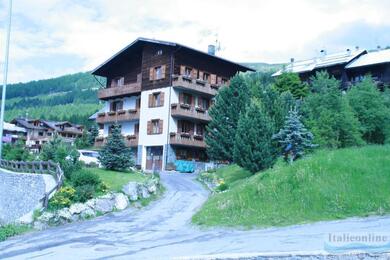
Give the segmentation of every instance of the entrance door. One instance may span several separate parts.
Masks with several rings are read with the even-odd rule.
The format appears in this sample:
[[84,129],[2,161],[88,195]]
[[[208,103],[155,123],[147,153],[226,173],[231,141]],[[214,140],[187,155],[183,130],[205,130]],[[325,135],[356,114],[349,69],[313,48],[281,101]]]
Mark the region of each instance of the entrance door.
[[147,151],[146,156],[146,170],[159,171],[163,170],[162,169],[163,153],[163,146],[153,146],[149,147],[146,147]]

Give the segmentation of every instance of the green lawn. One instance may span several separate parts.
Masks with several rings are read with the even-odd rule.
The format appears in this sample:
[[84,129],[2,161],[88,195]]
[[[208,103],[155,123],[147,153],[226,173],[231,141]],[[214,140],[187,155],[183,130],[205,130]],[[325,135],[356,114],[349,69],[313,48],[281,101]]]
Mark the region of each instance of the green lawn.
[[10,237],[22,234],[32,230],[32,229],[30,226],[26,225],[18,225],[8,224],[10,225],[1,226],[0,229],[0,241],[3,241]]
[[[235,184],[226,192],[213,195],[193,218],[194,223],[207,226],[238,226],[251,227],[280,226],[324,220],[340,219],[355,216],[364,216],[390,213],[390,146],[367,146],[360,148],[352,148],[328,151],[323,149],[303,159],[296,161],[291,167],[281,162],[272,169],[258,173],[252,177],[236,180]],[[242,178],[238,176],[228,177],[226,175],[238,173],[244,176],[237,166],[220,169],[226,180]]]
[[110,190],[117,191],[121,191],[122,187],[129,182],[132,181],[142,182],[142,181],[146,180],[147,177],[137,172],[123,172],[111,171],[103,169],[97,168],[85,168],[86,171],[88,171],[96,173],[100,177],[103,182],[107,184],[110,189]]

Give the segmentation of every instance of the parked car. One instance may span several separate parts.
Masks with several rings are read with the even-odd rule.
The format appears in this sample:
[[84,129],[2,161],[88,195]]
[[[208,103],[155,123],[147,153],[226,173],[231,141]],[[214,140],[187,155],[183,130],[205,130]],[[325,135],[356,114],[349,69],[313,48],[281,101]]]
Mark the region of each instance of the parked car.
[[80,155],[79,160],[83,162],[87,165],[91,166],[92,165],[96,165],[99,167],[101,167],[101,164],[99,160],[98,159],[99,154],[97,151],[87,150],[78,150],[78,151]]

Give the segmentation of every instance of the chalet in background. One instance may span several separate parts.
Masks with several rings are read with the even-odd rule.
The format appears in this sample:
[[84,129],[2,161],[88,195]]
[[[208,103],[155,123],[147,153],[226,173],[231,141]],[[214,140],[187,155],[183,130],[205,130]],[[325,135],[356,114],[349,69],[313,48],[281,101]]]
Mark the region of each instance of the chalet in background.
[[81,137],[83,132],[83,126],[70,123],[66,121],[62,122],[56,122],[37,119],[16,118],[10,122],[20,128],[25,129],[26,133],[25,140],[26,138],[26,147],[34,151],[39,151],[44,144],[53,138],[54,134],[57,134],[63,138],[65,142],[73,144],[77,137]]
[[390,49],[385,49],[385,50],[378,48],[378,50],[369,52],[355,48],[355,50],[346,49],[346,51],[332,54],[327,54],[325,50],[321,51],[319,56],[308,60],[296,61],[292,58],[290,63],[280,70],[272,75],[274,76],[278,76],[285,72],[289,72],[298,73],[302,81],[309,81],[311,76],[315,75],[316,72],[324,70],[337,79],[341,81],[341,85],[343,89],[347,89],[352,85],[362,80],[364,76],[370,74],[379,87],[390,84]]
[[146,170],[152,170],[173,169],[177,160],[193,161],[196,168],[204,168],[208,159],[205,151],[206,145],[204,141],[205,127],[210,120],[208,111],[219,88],[223,85],[229,85],[229,79],[238,72],[253,71],[251,69],[236,63],[215,56],[213,45],[209,47],[209,53],[202,52],[176,43],[139,38],[94,70],[92,74],[105,77],[107,83],[98,93],[99,99],[105,101],[104,110],[96,115],[96,121],[104,131],[97,139],[95,145],[99,146],[103,145],[114,123],[118,123],[125,138],[127,145],[133,149],[136,163]]

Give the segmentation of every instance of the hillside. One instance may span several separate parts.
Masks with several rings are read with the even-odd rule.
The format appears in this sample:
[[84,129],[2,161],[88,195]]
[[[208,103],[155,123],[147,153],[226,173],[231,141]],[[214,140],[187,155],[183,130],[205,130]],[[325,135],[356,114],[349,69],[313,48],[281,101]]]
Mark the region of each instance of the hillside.
[[[87,118],[101,107],[97,98],[97,91],[100,85],[89,72],[62,76],[55,78],[7,85],[7,96],[5,116],[6,121],[12,120],[13,118],[21,116],[27,116],[31,118],[41,118],[49,120],[68,120],[77,123],[84,124],[88,124]],[[103,83],[103,79],[98,79]]]
[[261,72],[272,73],[277,71],[283,67],[283,64],[272,64],[264,63],[258,62],[260,63],[240,63],[243,65],[251,68],[256,70],[257,71]]
[[[251,176],[237,166],[231,166],[217,170],[218,178],[222,178],[230,188],[225,192],[213,195],[193,218],[194,223],[209,226],[243,226],[247,227],[282,226],[316,221],[340,219],[355,216],[380,215],[390,213],[390,163],[390,146],[371,146],[334,150],[322,150],[295,162],[291,167],[281,162],[272,169]],[[241,176],[241,179],[231,177],[227,175]]]

